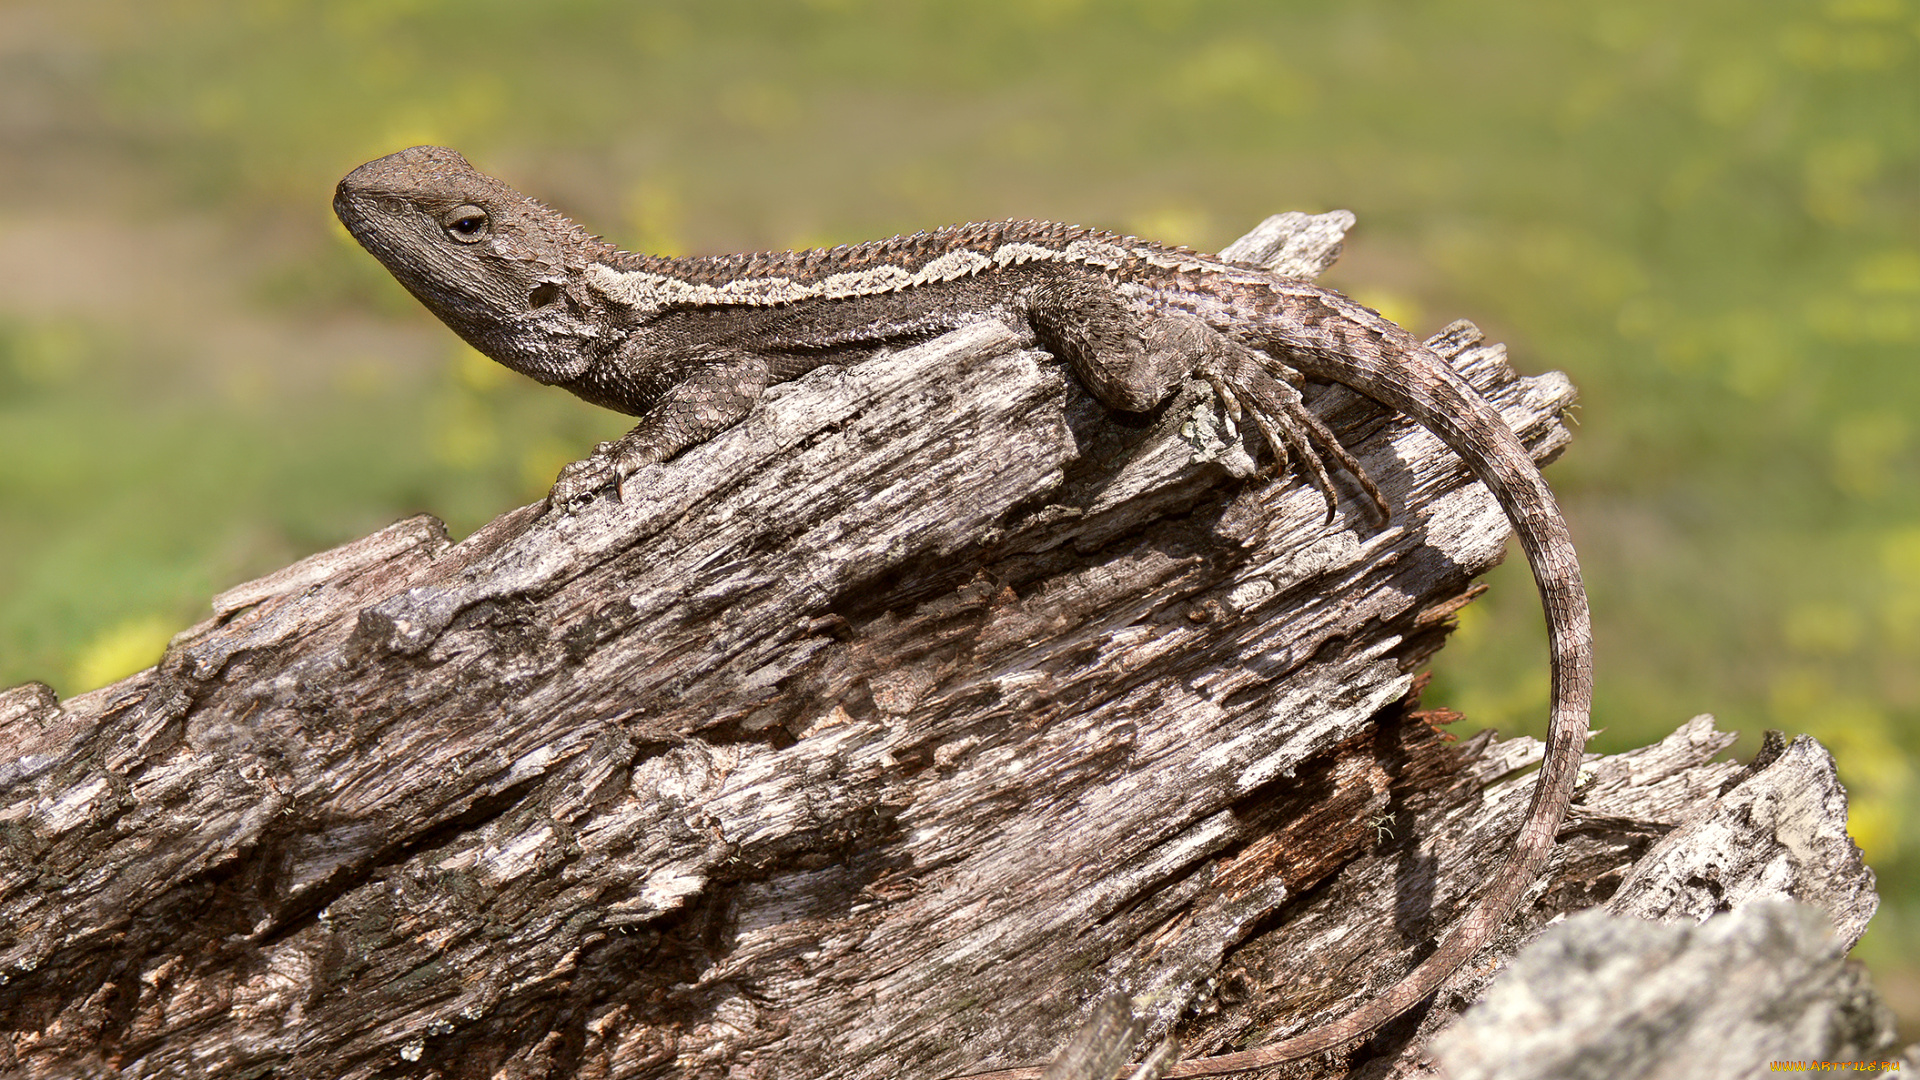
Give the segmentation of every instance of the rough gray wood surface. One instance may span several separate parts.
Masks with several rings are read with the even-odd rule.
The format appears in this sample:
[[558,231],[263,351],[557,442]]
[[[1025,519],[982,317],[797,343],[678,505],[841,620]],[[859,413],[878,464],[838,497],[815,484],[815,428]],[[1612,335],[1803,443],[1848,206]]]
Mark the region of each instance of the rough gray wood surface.
[[1437,1053],[1452,1080],[1582,1080],[1621,1077],[1731,1080],[1777,1072],[1884,1072],[1914,1068],[1914,1056],[1898,1051],[1892,1014],[1869,987],[1863,968],[1845,961],[1847,941],[1818,908],[1774,900],[1747,903],[1696,925],[1635,920],[1595,909],[1575,915],[1522,953],[1474,1011],[1435,1040]]
[[[1750,763],[1715,760],[1733,736],[1715,731],[1710,717],[1700,715],[1654,746],[1593,760],[1549,877],[1547,906],[1563,913],[1593,906],[1614,918],[1532,946],[1506,975],[1502,959],[1455,979],[1458,998],[1494,1000],[1504,985],[1523,984],[1490,1010],[1477,1009],[1434,1044],[1440,1062],[1408,1056],[1390,1070],[1397,1075],[1508,1078],[1603,1074],[1558,1071],[1552,1063],[1577,1059],[1619,1065],[1610,1075],[1683,1075],[1678,1062],[1701,1063],[1706,1058],[1673,1052],[1674,1045],[1740,1017],[1739,1031],[1721,1030],[1712,1039],[1715,1063],[1706,1075],[1756,1075],[1788,1045],[1801,1060],[1864,1047],[1871,1041],[1840,1028],[1886,1018],[1860,971],[1840,966],[1878,904],[1872,873],[1845,832],[1846,802],[1829,753],[1809,736],[1787,742],[1773,732]],[[1695,936],[1652,920],[1686,925],[1758,906],[1804,904],[1809,915],[1780,916],[1796,927],[1817,926],[1819,933],[1720,928]],[[1508,764],[1528,740],[1513,740],[1482,758],[1479,769]],[[1712,984],[1716,995],[1694,995],[1692,1013],[1662,1012],[1698,984]],[[1844,1017],[1827,1041],[1809,1038],[1813,1017]],[[1758,958],[1750,947],[1756,934],[1778,947]],[[1602,964],[1579,961],[1580,954],[1615,964],[1601,977]],[[1649,1017],[1658,1015],[1661,1038],[1650,1038]],[[1517,928],[1508,955],[1531,933]]]
[[[1177,1022],[1189,1056],[1298,1029],[1348,1009],[1406,969],[1499,859],[1524,802],[1531,742],[1452,744],[1409,705],[1415,677],[1507,537],[1499,512],[1434,438],[1337,388],[1313,396],[1399,510],[1384,531],[1355,503],[1331,526],[1311,488],[1253,480],[1250,433],[1228,431],[1200,394],[1141,422],[1119,422],[1082,394],[1060,365],[1005,328],[983,327],[775,388],[747,422],[642,475],[637,496],[556,519],[522,507],[455,544],[432,518],[413,519],[215,598],[215,617],[179,636],[157,668],[63,703],[33,684],[0,696],[0,1062],[22,1076],[594,1077],[926,1077],[1050,1058],[1115,993],[1140,1005],[1149,1044]],[[1511,935],[1516,944],[1553,915],[1605,900],[1657,837],[1710,803],[1734,766],[1708,763],[1718,742],[1698,734],[1669,761],[1616,782],[1657,799],[1568,829],[1566,851]],[[1557,374],[1519,380],[1471,327],[1456,323],[1437,343],[1545,458],[1561,448],[1571,386]],[[1277,229],[1263,249],[1310,269],[1330,262],[1346,224],[1327,215]],[[1398,1067],[1459,998],[1444,992],[1436,1008],[1362,1047],[1355,1068]]]
[[[1712,779],[1712,769],[1669,773],[1663,783],[1691,813],[1640,857],[1606,903],[1555,928],[1519,955],[1510,971],[1493,982],[1480,1006],[1434,1042],[1444,1074],[1459,1080],[1536,1080],[1583,1077],[1745,1077],[1767,1074],[1775,1063],[1876,1063],[1880,1072],[1901,1056],[1891,1012],[1875,994],[1862,968],[1844,959],[1877,907],[1873,876],[1845,831],[1847,802],[1828,752],[1808,736],[1787,741],[1772,732],[1756,758],[1704,800],[1699,785]],[[1586,816],[1644,813],[1622,801],[1621,770],[1598,774],[1583,800]],[[1673,767],[1670,757],[1627,769],[1635,780]],[[1708,718],[1697,718],[1675,738],[1711,739]],[[1916,1065],[1912,1048],[1904,1051],[1906,1069]]]
[[[1893,1020],[1859,967],[1843,960],[1877,905],[1872,874],[1845,833],[1846,807],[1830,755],[1810,737],[1787,742],[1773,732],[1751,763],[1716,760],[1734,739],[1700,715],[1655,745],[1587,761],[1580,798],[1534,906],[1500,945],[1442,989],[1427,1014],[1383,1035],[1350,1062],[1352,1076],[1501,1080],[1591,1076],[1754,1076],[1774,1061],[1895,1059]],[[1304,919],[1242,949],[1229,964],[1247,984],[1280,983],[1296,959],[1343,950],[1349,933],[1337,913],[1393,904],[1395,893],[1425,896],[1470,886],[1473,868],[1486,866],[1508,827],[1458,821],[1458,805],[1419,814],[1412,831],[1435,839],[1360,856],[1308,910],[1327,903],[1336,918]],[[1466,770],[1488,783],[1539,760],[1539,744],[1522,739],[1487,746]],[[1510,779],[1499,797],[1506,822],[1518,820]],[[1112,1074],[1086,1069],[1061,1073],[1061,1080],[1100,1080]],[[1316,1061],[1274,1075],[1318,1075],[1331,1069]],[[1263,953],[1274,957],[1264,975],[1248,970]],[[1200,1052],[1189,1031],[1188,1055]],[[1588,910],[1562,922],[1560,912]],[[1697,934],[1690,924],[1713,919]]]

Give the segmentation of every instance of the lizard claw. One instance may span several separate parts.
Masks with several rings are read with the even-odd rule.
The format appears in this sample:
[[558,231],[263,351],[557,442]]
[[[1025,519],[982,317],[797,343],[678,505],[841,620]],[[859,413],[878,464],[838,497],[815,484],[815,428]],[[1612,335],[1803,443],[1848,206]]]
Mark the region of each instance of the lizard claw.
[[1235,425],[1249,413],[1275,456],[1273,471],[1274,477],[1284,477],[1291,466],[1291,453],[1288,440],[1277,438],[1273,427],[1258,410],[1249,410],[1243,406],[1233,387],[1218,374],[1208,373],[1206,377],[1226,411],[1230,424]]
[[1333,519],[1335,494],[1324,466],[1324,458],[1332,458],[1362,489],[1383,526],[1391,517],[1391,509],[1386,499],[1362,464],[1352,455],[1320,417],[1306,408],[1303,400],[1296,391],[1287,405],[1289,415],[1296,426],[1282,426],[1291,438],[1299,438],[1303,434],[1318,449],[1309,448],[1301,451],[1301,455],[1314,471],[1329,504],[1329,523]]
[[622,477],[613,463],[596,450],[595,455],[568,464],[562,468],[548,496],[548,509],[569,512],[603,489],[613,487],[617,497]]
[[1213,360],[1200,373],[1214,386],[1230,416],[1250,415],[1276,459],[1276,472],[1283,475],[1292,460],[1301,462],[1309,480],[1321,493],[1327,505],[1327,520],[1330,524],[1337,514],[1338,492],[1328,468],[1330,462],[1351,476],[1367,496],[1372,508],[1382,523],[1390,519],[1390,508],[1374,481],[1322,419],[1308,409],[1296,384],[1305,381],[1299,373],[1244,346],[1223,339]]
[[569,511],[609,488],[614,498],[624,500],[633,477],[642,469],[663,459],[651,432],[638,429],[621,439],[598,444],[590,456],[562,467],[548,497],[548,508]]

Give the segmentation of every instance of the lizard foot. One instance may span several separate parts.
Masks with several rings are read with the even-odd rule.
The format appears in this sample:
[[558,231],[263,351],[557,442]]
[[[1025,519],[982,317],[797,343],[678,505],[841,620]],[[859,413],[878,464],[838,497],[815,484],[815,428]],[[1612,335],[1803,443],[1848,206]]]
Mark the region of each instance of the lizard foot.
[[547,505],[550,510],[570,511],[596,494],[610,488],[616,497],[623,497],[625,482],[639,469],[658,460],[659,455],[630,437],[615,441],[599,443],[589,457],[568,464],[562,468],[549,494]]
[[611,463],[597,452],[593,456],[570,463],[563,467],[549,493],[548,506],[550,510],[568,511],[602,489],[617,486],[621,478]]
[[1337,512],[1338,493],[1328,469],[1329,461],[1348,474],[1361,487],[1382,524],[1390,518],[1390,506],[1362,464],[1340,443],[1336,434],[1306,406],[1301,392],[1285,378],[1292,370],[1222,336],[1197,371],[1214,388],[1231,418],[1250,417],[1275,455],[1277,474],[1284,474],[1291,460],[1300,460],[1310,482],[1324,495],[1329,523]]

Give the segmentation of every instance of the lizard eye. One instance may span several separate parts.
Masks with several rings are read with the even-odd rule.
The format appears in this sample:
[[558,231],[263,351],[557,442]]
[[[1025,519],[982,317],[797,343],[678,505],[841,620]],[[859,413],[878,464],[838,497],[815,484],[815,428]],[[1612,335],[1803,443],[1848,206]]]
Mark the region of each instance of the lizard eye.
[[457,207],[445,213],[441,219],[443,227],[452,240],[462,243],[476,243],[485,238],[488,231],[489,219],[487,212],[480,207],[468,204]]

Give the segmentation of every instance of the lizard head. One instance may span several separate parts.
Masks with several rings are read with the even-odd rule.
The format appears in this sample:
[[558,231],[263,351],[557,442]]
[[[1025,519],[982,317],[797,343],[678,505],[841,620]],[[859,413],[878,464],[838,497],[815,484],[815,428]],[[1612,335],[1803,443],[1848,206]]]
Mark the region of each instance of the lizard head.
[[590,365],[598,331],[589,311],[590,297],[573,284],[595,258],[613,249],[558,213],[473,168],[461,154],[442,147],[416,146],[359,166],[338,183],[333,202],[335,212],[350,233],[416,298],[471,345],[497,361],[545,383],[564,383],[582,375]]

